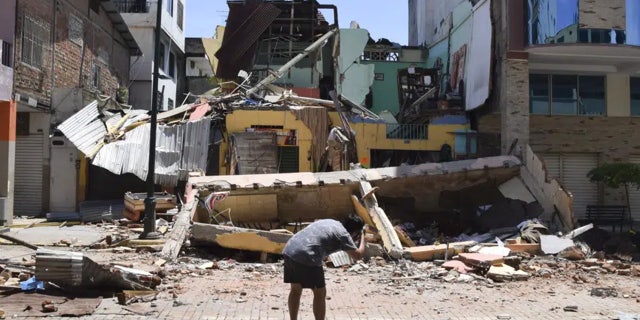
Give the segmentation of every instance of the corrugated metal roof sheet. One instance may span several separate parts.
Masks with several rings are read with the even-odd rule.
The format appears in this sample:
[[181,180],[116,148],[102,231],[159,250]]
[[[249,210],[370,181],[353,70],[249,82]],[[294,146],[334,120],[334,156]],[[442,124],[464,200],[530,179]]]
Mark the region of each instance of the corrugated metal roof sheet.
[[[179,179],[186,179],[190,171],[206,171],[210,134],[211,118],[204,118],[199,120],[171,126],[159,124],[157,129],[156,144],[155,183],[163,185],[176,185]],[[150,127],[150,123],[146,123],[126,132],[122,140],[104,144],[95,155],[92,161],[93,165],[103,168],[115,174],[131,173],[143,180],[147,179],[148,170]],[[106,117],[102,118],[95,100],[58,127],[72,143],[86,155],[95,151],[99,144],[104,141],[107,131],[104,121],[111,127],[123,118],[119,113],[105,113]],[[122,128],[147,116],[145,110],[131,110],[127,112],[129,116]],[[188,110],[189,106],[183,109]]]
[[100,115],[97,101],[94,101],[59,125],[58,128],[76,147],[86,155],[91,154],[107,133],[105,124],[98,118]]
[[220,62],[216,71],[217,76],[223,78],[235,78],[241,69],[249,69],[252,67],[253,59],[257,45],[257,41],[278,16],[282,12],[279,8],[272,4],[266,3],[261,3],[257,5],[254,3],[248,3],[241,6],[230,6],[230,9],[223,39],[223,43],[215,55]]
[[334,267],[338,267],[346,265],[350,265],[354,263],[353,259],[344,251],[339,251],[329,255],[329,259],[333,265]]
[[188,171],[206,171],[208,151],[208,146],[210,139],[211,118],[204,118],[197,121],[189,122],[186,125],[186,129],[184,139],[184,144],[181,163],[181,169]]

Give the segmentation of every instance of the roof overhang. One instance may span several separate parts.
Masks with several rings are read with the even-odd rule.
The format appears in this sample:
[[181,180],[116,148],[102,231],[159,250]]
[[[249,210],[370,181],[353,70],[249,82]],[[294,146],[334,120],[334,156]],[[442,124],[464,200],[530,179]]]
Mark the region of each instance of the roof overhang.
[[141,56],[142,52],[137,43],[135,39],[131,33],[126,23],[117,9],[112,0],[100,0],[105,11],[109,18],[112,22],[114,27],[122,36],[129,51],[130,55],[135,56]]
[[640,72],[640,46],[609,44],[552,44],[544,45],[532,46],[526,49],[529,54],[529,61],[530,69],[554,71],[555,69],[563,71],[617,73],[622,73],[635,74]]

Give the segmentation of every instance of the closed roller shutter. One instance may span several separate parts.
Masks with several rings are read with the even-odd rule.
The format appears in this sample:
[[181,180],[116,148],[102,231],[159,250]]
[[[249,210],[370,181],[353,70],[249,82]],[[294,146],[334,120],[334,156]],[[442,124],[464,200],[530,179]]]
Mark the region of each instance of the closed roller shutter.
[[561,172],[561,158],[559,154],[542,154],[541,156],[543,160],[546,167],[547,173],[547,179],[559,179]]
[[586,206],[598,204],[598,187],[596,183],[590,182],[587,176],[588,172],[597,166],[597,156],[593,154],[566,154],[562,156],[562,184],[573,194],[573,210],[577,219],[585,218]]
[[597,154],[542,154],[547,170],[548,177],[557,179],[563,187],[572,193],[573,197],[573,208],[575,217],[578,219],[585,217],[586,209],[586,205],[591,205],[598,204],[598,187],[596,183],[590,182],[587,176],[588,172],[598,165]]
[[[635,187],[631,186],[629,188],[629,200],[631,213],[634,223],[640,221],[640,190],[637,190]],[[637,164],[640,164],[640,155],[631,155],[629,162]]]
[[15,179],[14,210],[15,215],[38,215],[42,213],[43,174],[43,135],[29,135],[25,136],[16,136]]

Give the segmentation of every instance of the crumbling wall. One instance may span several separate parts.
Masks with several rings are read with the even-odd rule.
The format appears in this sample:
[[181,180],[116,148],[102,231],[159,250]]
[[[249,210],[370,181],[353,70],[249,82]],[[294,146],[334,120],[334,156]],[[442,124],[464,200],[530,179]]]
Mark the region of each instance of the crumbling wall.
[[575,219],[572,206],[572,196],[554,179],[548,179],[544,163],[534,154],[530,146],[527,146],[523,153],[523,160],[525,165],[520,168],[521,172],[520,176],[525,184],[543,208],[544,212],[541,220],[545,221],[548,226],[553,226],[564,231],[568,231],[574,228],[575,223]]

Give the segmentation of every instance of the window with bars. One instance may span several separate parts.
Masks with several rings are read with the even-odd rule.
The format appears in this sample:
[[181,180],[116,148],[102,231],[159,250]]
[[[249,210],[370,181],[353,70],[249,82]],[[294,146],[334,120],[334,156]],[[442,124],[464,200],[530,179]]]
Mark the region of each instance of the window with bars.
[[68,32],[69,40],[74,43],[82,47],[83,45],[83,35],[84,33],[83,20],[73,15],[69,15],[69,27]]
[[30,17],[24,15],[23,19],[22,40],[21,61],[36,68],[42,68],[44,65],[44,58],[48,49],[50,40],[49,27],[47,24],[41,23]]
[[182,2],[180,1],[178,1],[177,6],[177,22],[180,29],[180,30],[184,30],[183,20],[184,10],[184,6]]

